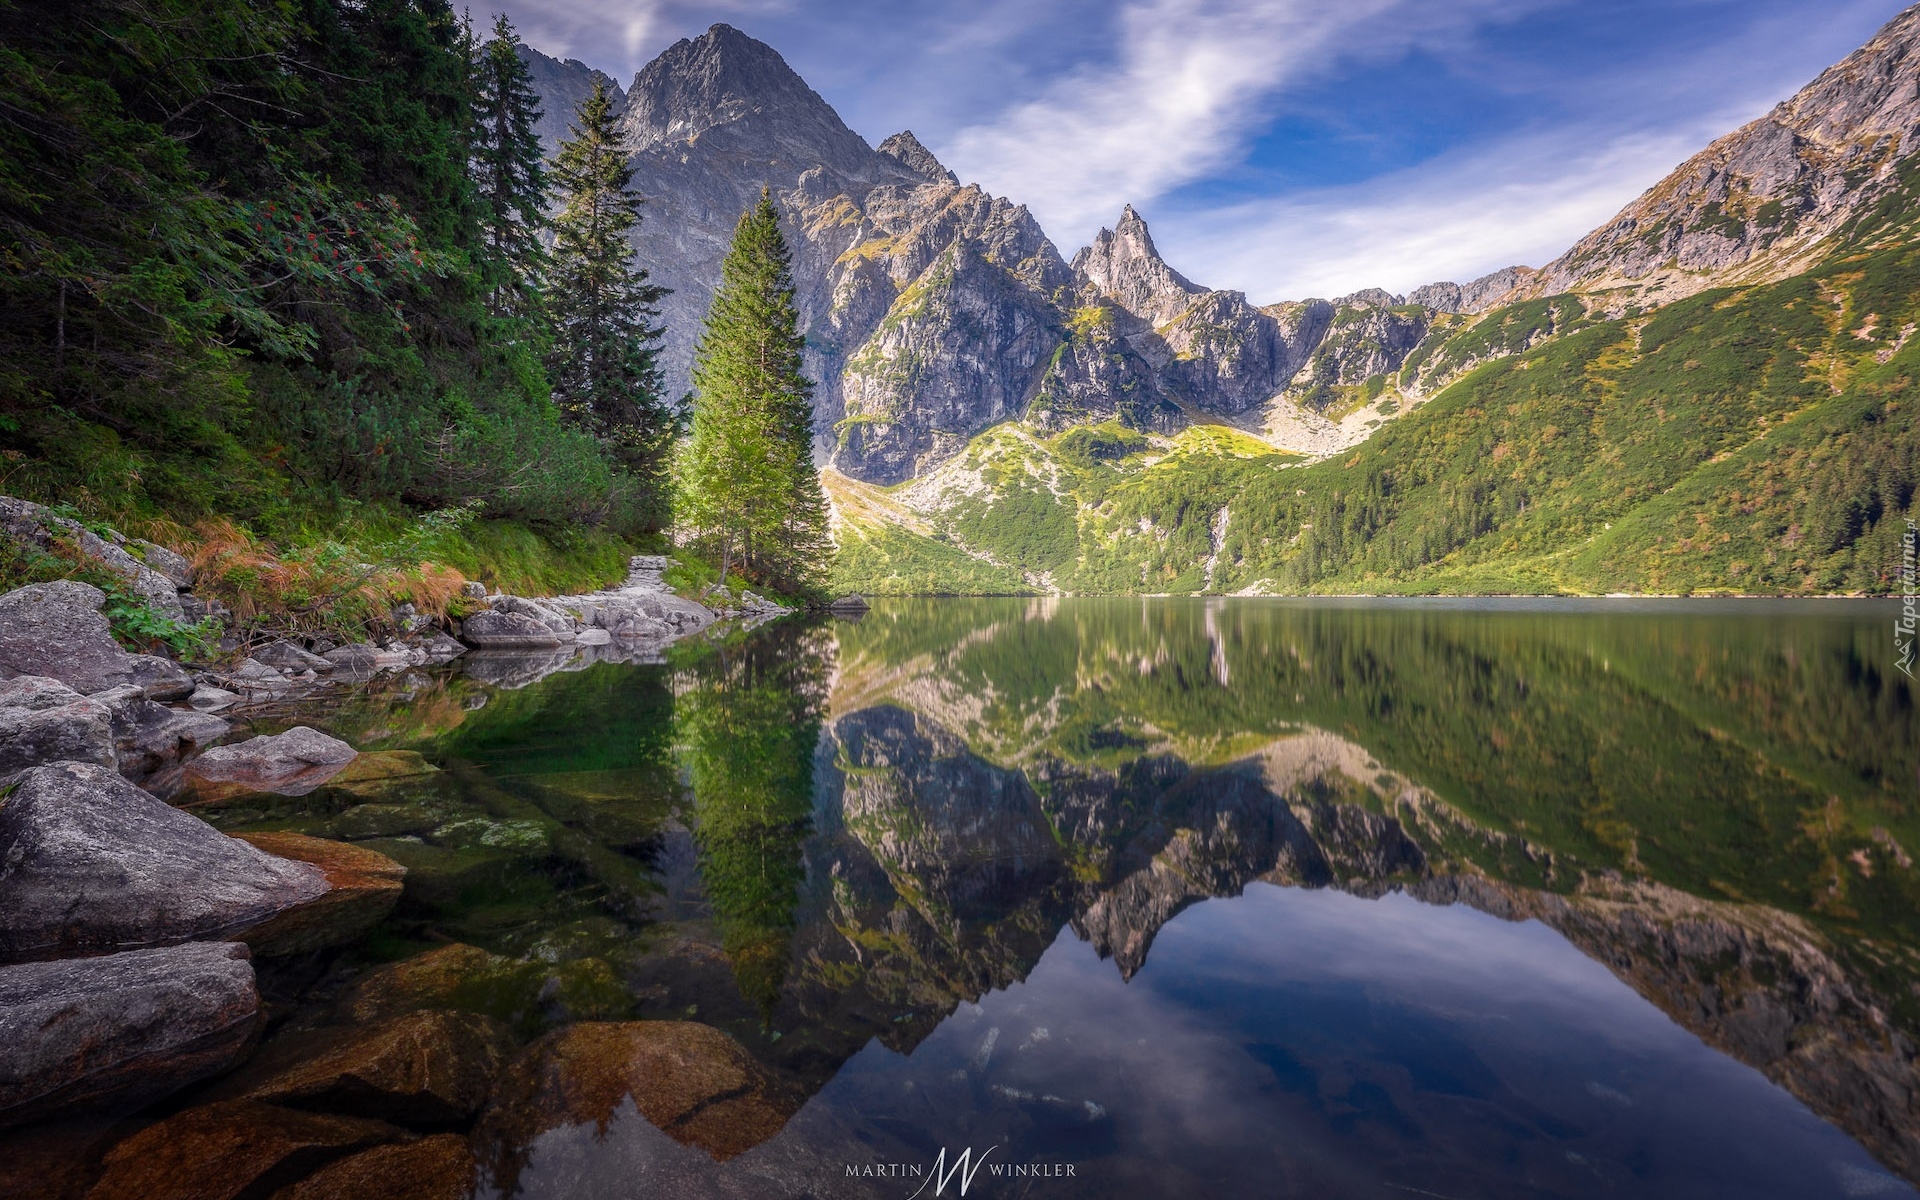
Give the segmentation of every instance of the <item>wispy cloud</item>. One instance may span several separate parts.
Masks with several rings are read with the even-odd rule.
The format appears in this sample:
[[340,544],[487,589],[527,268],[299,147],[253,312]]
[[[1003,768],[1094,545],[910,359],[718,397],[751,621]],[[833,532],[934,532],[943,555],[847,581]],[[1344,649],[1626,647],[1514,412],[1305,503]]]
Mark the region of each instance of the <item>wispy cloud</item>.
[[1399,292],[1442,279],[1465,281],[1510,264],[1541,265],[1566,250],[1577,237],[1606,220],[1722,129],[1705,128],[1631,134],[1597,145],[1580,134],[1534,136],[1356,185],[1178,215],[1153,224],[1162,252],[1188,275],[1207,286],[1244,290],[1257,302],[1341,295],[1372,285]]
[[1083,63],[1038,96],[957,134],[944,149],[956,171],[1025,202],[1057,237],[1084,238],[1125,199],[1153,198],[1230,163],[1271,115],[1261,110],[1261,99],[1327,71],[1342,58],[1391,58],[1424,41],[1451,41],[1473,27],[1538,6],[1528,0],[1459,0],[1437,5],[1424,0],[1348,0],[1336,5],[1317,0],[1135,0],[1118,10],[1113,60]]

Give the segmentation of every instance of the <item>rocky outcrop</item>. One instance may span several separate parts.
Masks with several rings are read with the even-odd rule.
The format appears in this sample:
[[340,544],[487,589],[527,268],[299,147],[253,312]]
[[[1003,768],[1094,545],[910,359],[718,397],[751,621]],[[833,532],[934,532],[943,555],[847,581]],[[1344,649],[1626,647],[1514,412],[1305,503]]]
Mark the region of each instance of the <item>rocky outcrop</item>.
[[[582,595],[563,595],[537,601],[511,596],[489,596],[490,610],[469,616],[462,623],[461,637],[477,650],[510,652],[523,657],[530,652],[555,652],[566,646],[621,644],[626,648],[662,647],[668,642],[706,627],[719,617],[714,611],[676,595],[661,578],[672,562],[667,557],[641,555],[630,559],[628,577],[617,587]],[[469,663],[469,673],[484,677],[499,664],[492,661]]]
[[95,954],[233,936],[285,910],[320,897],[328,885],[316,867],[281,860],[217,832],[202,821],[133,786],[108,767],[63,762],[26,771],[0,808],[0,961],[16,962]]
[[216,747],[199,755],[188,764],[187,773],[196,779],[248,790],[293,796],[304,795],[316,789],[354,760],[357,752],[343,741],[307,727],[297,726],[275,736],[260,735],[240,743]]
[[232,943],[202,943],[59,962],[29,963],[0,967],[0,1127],[99,1109],[131,1111],[234,1064],[243,1057],[254,1035],[259,999],[246,948]]
[[569,136],[569,128],[576,124],[579,107],[592,93],[596,82],[601,83],[612,96],[616,115],[625,105],[625,94],[619,83],[610,76],[575,59],[556,59],[523,44],[517,48],[518,56],[527,69],[541,101],[541,116],[534,126],[546,158],[551,159],[557,154],[561,142]]
[[[115,757],[122,773],[139,780],[198,751],[230,732],[229,722],[203,712],[175,708],[147,699],[139,688],[128,685],[91,697],[109,709]],[[59,756],[49,755],[42,761],[52,761]]]
[[23,587],[0,596],[0,667],[11,673],[53,678],[82,694],[91,694],[131,683],[152,699],[177,699],[191,694],[195,682],[182,668],[167,659],[127,653],[113,638],[108,621],[101,612],[107,597],[98,589],[80,582],[66,580]]
[[1408,294],[1406,303],[1442,313],[1477,314],[1506,302],[1515,290],[1537,273],[1532,267],[1512,266],[1496,271],[1465,284],[1443,282],[1424,285]]
[[26,545],[49,551],[60,541],[122,577],[130,591],[144,599],[156,612],[176,620],[186,619],[179,592],[192,584],[193,572],[186,560],[172,551],[143,540],[129,540],[114,532],[108,540],[74,520],[56,515],[42,505],[0,495],[0,534]]
[[920,142],[909,129],[884,139],[877,148],[879,152],[895,159],[930,183],[956,185],[961,182],[954,173],[943,165],[931,151]]
[[1908,161],[1920,143],[1920,92],[1912,83],[1920,58],[1920,6],[1900,13],[1868,43],[1765,116],[1711,144],[1520,287],[1519,295],[1533,297],[1569,292],[1605,293],[1608,311],[1664,303],[1723,284],[1780,279],[1804,269],[1818,257],[1822,243],[1895,189],[1904,188]]

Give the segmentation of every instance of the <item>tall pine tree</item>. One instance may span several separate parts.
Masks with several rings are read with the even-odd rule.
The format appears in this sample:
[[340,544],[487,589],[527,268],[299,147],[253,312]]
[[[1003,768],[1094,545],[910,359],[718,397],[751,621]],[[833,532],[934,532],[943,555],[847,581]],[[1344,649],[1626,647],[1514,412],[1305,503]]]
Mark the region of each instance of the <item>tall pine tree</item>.
[[554,223],[556,238],[547,285],[547,305],[555,340],[548,366],[556,403],[569,417],[598,436],[620,462],[648,488],[654,500],[654,527],[664,527],[670,519],[669,453],[679,426],[679,412],[663,395],[659,356],[658,304],[668,291],[649,282],[647,271],[634,262],[629,236],[640,219],[640,198],[628,190],[632,174],[605,85],[597,80],[592,95],[580,105],[576,123],[553,162],[552,171],[563,206]]
[[831,553],[824,493],[812,457],[812,384],[801,372],[802,348],[789,253],[771,197],[767,192],[739,221],[696,353],[692,434],[681,460],[681,522],[712,543],[720,558],[722,581],[735,564],[765,583],[801,592],[820,588]]
[[547,255],[540,236],[547,227],[547,176],[542,149],[535,127],[542,114],[530,72],[520,56],[520,41],[505,14],[497,16],[491,40],[473,50],[471,168],[482,207],[481,224],[491,277],[490,306],[497,315],[528,317],[536,315]]

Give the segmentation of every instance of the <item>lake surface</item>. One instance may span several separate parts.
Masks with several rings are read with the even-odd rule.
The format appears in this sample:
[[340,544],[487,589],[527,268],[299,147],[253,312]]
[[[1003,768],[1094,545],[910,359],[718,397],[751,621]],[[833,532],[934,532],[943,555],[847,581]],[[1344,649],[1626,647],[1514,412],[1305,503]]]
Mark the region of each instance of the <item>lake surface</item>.
[[378,848],[410,867],[402,906],[362,947],[262,979],[290,1027],[343,1021],[340,997],[393,964],[455,944],[487,950],[484,979],[458,994],[530,1039],[577,1022],[667,1018],[704,1022],[736,1038],[791,1096],[780,1122],[723,1162],[654,1128],[627,1102],[602,1126],[550,1122],[491,1160],[484,1194],[567,1198],[960,1195],[931,1173],[969,1151],[970,1197],[1793,1197],[1911,1195],[1920,1164],[1920,725],[1913,686],[1894,669],[1890,606],[1856,603],[1234,600],[888,601],[859,622],[782,622],[642,663],[472,658],[458,675],[419,676],[321,711],[279,714],[439,768],[306,795],[234,800],[208,814],[227,830],[297,829]]

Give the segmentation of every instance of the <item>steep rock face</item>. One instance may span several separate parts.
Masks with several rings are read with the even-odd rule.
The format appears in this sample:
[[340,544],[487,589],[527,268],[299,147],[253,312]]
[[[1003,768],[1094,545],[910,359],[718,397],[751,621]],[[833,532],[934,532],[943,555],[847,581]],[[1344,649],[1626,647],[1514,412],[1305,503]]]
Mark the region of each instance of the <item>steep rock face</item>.
[[535,127],[548,158],[556,154],[561,141],[566,138],[580,106],[591,94],[596,81],[603,83],[614,97],[616,113],[624,106],[625,92],[613,78],[574,59],[559,60],[522,44],[518,51],[519,58],[528,69],[541,100],[542,115]]
[[1384,377],[1397,372],[1426,336],[1433,323],[1427,309],[1401,303],[1398,298],[1375,289],[1335,300],[1324,332],[1305,366],[1290,381],[1286,394],[1304,407],[1319,410],[1333,408],[1353,396],[1352,389],[1366,389],[1371,400],[1384,385]]
[[[670,395],[688,390],[694,348],[736,222],[765,187],[771,188],[788,214],[845,193],[851,202],[881,182],[922,184],[923,174],[898,159],[872,150],[771,48],[726,25],[715,25],[699,38],[678,41],[642,70],[630,86],[620,127],[633,153],[634,189],[648,201],[634,241],[639,260],[671,294],[661,304],[666,330],[663,360]],[[811,172],[804,197],[793,196]],[[810,325],[817,314],[803,308],[803,320]],[[811,258],[796,246],[797,261]]]
[[1868,43],[1762,118],[1716,141],[1523,285],[1520,295],[1545,296],[1569,291],[1614,293],[1609,307],[1667,302],[1725,283],[1783,278],[1808,265],[1818,244],[1895,187],[1918,141],[1913,136],[1920,119],[1920,6],[1901,12]]
[[957,185],[961,182],[954,173],[943,165],[915,136],[909,129],[884,139],[878,148],[880,153],[890,156],[931,182]]
[[1104,229],[1072,259],[1076,283],[1083,299],[1109,302],[1129,315],[1120,328],[1132,350],[1156,371],[1155,389],[1186,406],[1232,415],[1247,411],[1272,397],[1305,362],[1320,333],[1310,321],[1288,328],[1272,314],[1250,304],[1241,292],[1208,290],[1191,282],[1164,261],[1154,244],[1147,224],[1129,204],[1112,230]]

